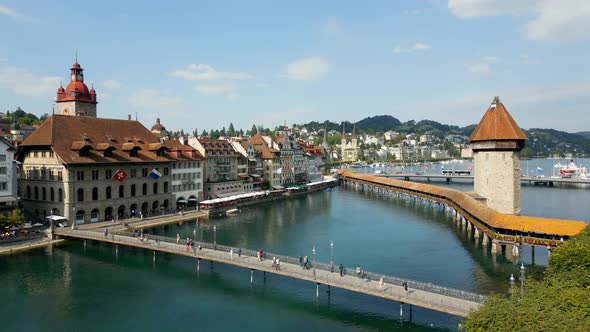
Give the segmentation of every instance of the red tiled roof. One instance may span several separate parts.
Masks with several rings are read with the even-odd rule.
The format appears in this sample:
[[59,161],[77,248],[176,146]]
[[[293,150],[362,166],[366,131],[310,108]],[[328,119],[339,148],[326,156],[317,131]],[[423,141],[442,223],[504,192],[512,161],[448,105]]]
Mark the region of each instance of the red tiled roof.
[[527,140],[526,136],[497,97],[494,100],[481,120],[468,139],[472,142],[485,141],[514,140]]
[[[205,158],[200,154],[198,150],[189,145],[185,145],[178,140],[172,139],[164,141],[165,146],[171,151],[173,156],[181,160],[205,160]],[[196,157],[192,157],[194,151]],[[179,157],[178,151],[182,152]]]
[[260,133],[258,133],[251,137],[251,142],[253,145],[255,150],[259,153],[260,153],[262,158],[265,159],[272,159],[281,158],[277,155],[279,151],[273,148],[270,148]]
[[[67,164],[110,163],[151,162],[163,162],[177,160],[174,156],[165,153],[159,156],[157,151],[150,150],[150,144],[159,144],[159,139],[138,121],[59,115],[53,115],[48,119],[20,145],[17,157],[22,161],[23,157],[23,151],[49,147]],[[87,155],[82,155],[76,150],[88,145],[89,150]],[[110,147],[113,153],[106,158],[103,151]],[[129,151],[138,149],[137,156],[130,156]]]

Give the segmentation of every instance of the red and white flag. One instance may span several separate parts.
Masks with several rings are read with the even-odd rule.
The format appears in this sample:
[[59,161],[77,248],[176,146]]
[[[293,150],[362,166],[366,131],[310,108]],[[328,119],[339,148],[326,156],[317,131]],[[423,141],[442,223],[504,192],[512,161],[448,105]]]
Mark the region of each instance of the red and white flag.
[[126,179],[127,175],[123,170],[119,169],[118,169],[113,176],[113,179],[118,180],[116,181],[122,182]]

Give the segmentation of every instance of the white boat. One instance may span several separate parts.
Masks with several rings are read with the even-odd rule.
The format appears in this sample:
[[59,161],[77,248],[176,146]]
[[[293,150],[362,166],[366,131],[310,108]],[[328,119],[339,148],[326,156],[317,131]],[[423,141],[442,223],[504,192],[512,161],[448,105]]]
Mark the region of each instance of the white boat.
[[239,211],[239,209],[235,208],[233,209],[231,209],[226,211],[226,215],[230,215],[237,214]]
[[569,163],[563,164],[559,162],[554,165],[554,176],[557,176],[561,178],[586,179],[590,178],[586,167],[581,167],[575,164],[573,160],[570,160]]

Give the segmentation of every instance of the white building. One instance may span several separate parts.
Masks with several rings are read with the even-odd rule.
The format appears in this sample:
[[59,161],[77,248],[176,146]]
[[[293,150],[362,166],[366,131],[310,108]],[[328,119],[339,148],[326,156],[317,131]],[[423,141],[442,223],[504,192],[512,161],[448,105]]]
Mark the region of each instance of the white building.
[[171,162],[172,188],[172,193],[174,197],[176,209],[191,208],[195,208],[200,200],[204,200],[203,185],[203,172],[205,161],[204,157],[194,148],[177,140],[165,140],[165,144],[172,155],[178,160]]
[[0,138],[0,206],[16,206],[17,202],[17,167],[14,161],[14,157],[16,150],[7,140]]

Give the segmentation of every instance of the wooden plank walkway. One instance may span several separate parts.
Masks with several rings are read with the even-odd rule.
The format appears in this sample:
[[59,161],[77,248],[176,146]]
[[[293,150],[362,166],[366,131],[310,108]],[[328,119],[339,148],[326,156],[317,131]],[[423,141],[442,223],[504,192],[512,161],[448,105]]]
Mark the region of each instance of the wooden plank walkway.
[[[408,280],[409,288],[407,292],[402,285],[399,278],[388,276],[383,276],[385,281],[382,288],[379,284],[380,275],[367,272],[368,278],[361,278],[351,275],[352,269],[347,269],[348,273],[341,277],[338,272],[330,272],[329,265],[318,263],[314,264],[319,268],[304,270],[298,263],[298,259],[286,256],[266,253],[269,257],[278,256],[281,260],[281,267],[278,271],[272,266],[270,258],[260,261],[256,256],[255,251],[242,249],[244,253],[239,258],[235,247],[233,257],[229,253],[229,247],[209,243],[195,242],[195,247],[187,252],[186,245],[176,244],[175,239],[162,237],[154,237],[147,243],[142,241],[138,238],[129,235],[113,234],[107,236],[99,232],[61,228],[55,230],[53,234],[65,237],[92,240],[115,244],[141,248],[154,251],[154,260],[157,252],[163,252],[237,266],[250,269],[252,279],[254,270],[266,272],[317,283],[316,296],[319,296],[319,284],[326,285],[422,307],[458,316],[465,317],[473,310],[478,309],[486,298],[482,295],[454,289]],[[197,249],[198,244],[202,246],[202,250]]]
[[[413,178],[430,179],[458,179],[473,180],[473,175],[464,175],[430,174],[403,173],[397,174],[381,173],[383,174],[370,174],[378,177],[391,178],[402,178],[407,179]],[[541,178],[532,176],[521,176],[521,182],[538,183],[543,183],[547,184],[556,183],[584,184],[590,184],[590,179],[563,178],[559,178],[545,177]]]

